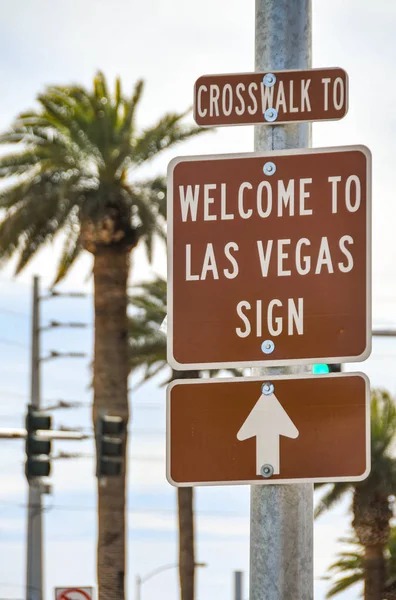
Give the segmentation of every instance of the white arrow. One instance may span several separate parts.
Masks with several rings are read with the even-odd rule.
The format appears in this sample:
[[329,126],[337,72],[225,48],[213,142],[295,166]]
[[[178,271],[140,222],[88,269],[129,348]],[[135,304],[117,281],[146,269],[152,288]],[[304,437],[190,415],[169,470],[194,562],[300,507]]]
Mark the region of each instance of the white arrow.
[[237,435],[238,440],[242,441],[252,437],[256,437],[256,471],[257,475],[262,474],[260,470],[263,465],[271,465],[273,469],[273,474],[280,475],[280,435],[295,439],[299,436],[299,432],[277,398],[274,393],[267,395],[262,394],[240,429]]

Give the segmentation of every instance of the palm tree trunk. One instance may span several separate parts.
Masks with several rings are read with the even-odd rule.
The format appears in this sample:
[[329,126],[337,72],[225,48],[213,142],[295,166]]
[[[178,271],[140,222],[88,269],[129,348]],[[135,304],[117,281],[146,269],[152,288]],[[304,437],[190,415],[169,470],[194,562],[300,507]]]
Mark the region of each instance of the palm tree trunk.
[[[119,247],[101,247],[96,250],[94,261],[95,309],[94,385],[93,417],[95,432],[97,419],[102,412],[114,416],[120,416],[127,421],[129,416],[128,403],[127,291],[127,285],[129,266],[129,259],[127,251]],[[126,442],[124,452],[124,462],[125,468],[122,476],[98,480],[98,534],[97,557],[97,576],[99,591],[99,600],[124,600],[125,596],[124,586],[126,555]]]
[[179,572],[181,596],[181,600],[194,600],[195,596],[195,555],[194,548],[193,487],[182,487],[177,489],[179,524]]
[[353,508],[354,518],[352,523],[359,541],[365,548],[364,566],[365,586],[364,596],[365,600],[383,600],[383,593],[386,582],[386,565],[384,553],[390,534],[390,520],[393,515],[390,507],[388,495],[382,492],[367,490],[366,481],[356,486],[353,498]]
[[394,581],[386,587],[383,596],[387,600],[396,600],[396,582]]
[[364,600],[383,600],[383,595],[386,578],[386,568],[384,554],[384,549],[382,545],[378,544],[379,545],[367,546],[365,548],[365,552],[364,567],[365,577]]
[[[194,501],[193,488],[177,488],[178,505],[179,527],[179,568],[180,596],[181,600],[195,600],[195,551],[194,528]],[[179,379],[195,379],[200,377],[199,371],[179,371],[173,370],[172,375],[172,380]]]

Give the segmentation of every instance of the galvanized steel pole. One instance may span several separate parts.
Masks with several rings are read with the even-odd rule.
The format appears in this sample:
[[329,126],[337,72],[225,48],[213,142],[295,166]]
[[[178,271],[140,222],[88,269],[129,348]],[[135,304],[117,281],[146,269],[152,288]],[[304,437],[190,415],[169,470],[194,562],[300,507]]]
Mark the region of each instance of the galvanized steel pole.
[[[313,488],[312,484],[295,484],[291,485],[251,486],[250,600],[313,600]],[[255,71],[264,71],[311,68],[311,0],[256,0],[255,26],[256,30],[255,61]],[[301,148],[311,146],[311,128],[308,123],[283,126],[260,125],[255,127],[255,151],[276,150],[288,148]],[[286,371],[277,368],[278,373]]]

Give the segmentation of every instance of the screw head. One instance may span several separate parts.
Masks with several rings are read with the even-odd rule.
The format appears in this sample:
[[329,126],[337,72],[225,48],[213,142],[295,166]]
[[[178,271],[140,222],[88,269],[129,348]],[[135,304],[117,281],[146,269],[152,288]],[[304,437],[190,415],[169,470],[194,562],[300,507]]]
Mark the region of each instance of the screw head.
[[275,347],[275,345],[273,341],[271,340],[265,340],[261,345],[261,349],[264,354],[270,354],[274,351]]
[[273,175],[276,171],[276,167],[275,163],[271,162],[266,162],[263,167],[263,171],[265,175],[269,176]]
[[276,78],[275,74],[271,73],[267,73],[263,78],[263,82],[265,86],[269,87],[273,87],[274,86],[276,82]]
[[262,386],[262,393],[265,395],[271,395],[274,391],[274,385],[270,382],[265,382]]
[[274,108],[268,108],[264,113],[264,117],[266,121],[270,122],[274,122],[277,119],[278,115],[278,111]]
[[262,465],[260,469],[260,474],[261,474],[263,478],[269,478],[274,474],[274,470],[273,466],[269,464],[264,464],[266,465]]

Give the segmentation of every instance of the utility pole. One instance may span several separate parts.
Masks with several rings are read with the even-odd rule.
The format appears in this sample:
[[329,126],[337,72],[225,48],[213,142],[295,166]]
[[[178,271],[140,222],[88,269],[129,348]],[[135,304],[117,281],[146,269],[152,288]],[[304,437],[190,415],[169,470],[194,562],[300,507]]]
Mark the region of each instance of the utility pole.
[[[251,486],[250,576],[250,600],[313,600],[313,484],[289,484],[285,485]],[[256,0],[255,27],[255,70],[263,72],[292,69],[311,69],[311,49],[312,27],[311,0]],[[311,142],[311,127],[308,123],[284,125],[255,125],[255,151],[277,150],[309,147]],[[280,374],[284,369],[276,369]]]
[[[44,596],[43,585],[43,543],[42,494],[50,492],[50,485],[45,483],[45,479],[38,477],[28,477],[28,501],[27,534],[26,590],[26,600],[43,600]],[[84,323],[72,323],[62,324],[53,320],[48,327],[40,328],[40,301],[60,296],[81,297],[85,294],[77,293],[63,294],[52,290],[47,296],[40,297],[39,282],[39,277],[35,276],[33,280],[32,315],[31,348],[31,394],[30,405],[32,410],[40,411],[41,407],[40,372],[41,362],[63,357],[76,358],[84,357],[85,353],[73,352],[63,353],[51,350],[48,356],[42,357],[40,351],[40,332],[56,327],[85,327]],[[41,437],[48,439],[85,439],[85,435],[69,431],[54,432],[43,431]],[[17,438],[24,438],[27,434],[26,430],[0,431],[0,437]]]
[[[42,490],[40,481],[28,480],[28,514],[27,537],[27,563],[26,586],[26,600],[43,600],[43,559],[42,536]],[[40,391],[40,325],[39,302],[39,278],[35,275],[33,283],[31,349],[31,406],[35,409],[39,410],[41,406]]]

